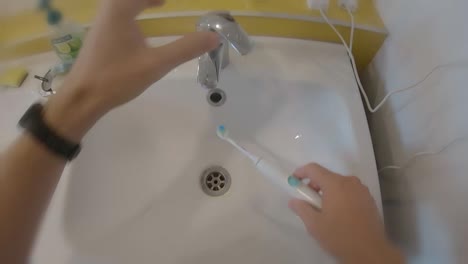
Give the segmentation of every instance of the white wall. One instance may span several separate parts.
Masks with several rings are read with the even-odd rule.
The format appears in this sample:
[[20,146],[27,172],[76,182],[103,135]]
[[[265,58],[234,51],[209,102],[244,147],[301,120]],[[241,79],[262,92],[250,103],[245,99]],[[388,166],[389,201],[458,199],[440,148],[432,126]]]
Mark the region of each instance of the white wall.
[[[438,155],[422,157],[413,161],[403,170],[382,172],[380,176],[386,222],[390,234],[395,241],[405,249],[412,263],[463,263],[468,256],[468,138],[450,146]],[[363,76],[366,88],[374,99],[374,106],[388,91],[408,86],[421,79],[436,65],[464,58],[468,60],[468,0],[377,0],[377,6],[391,35]],[[416,152],[437,150],[454,139],[468,135],[468,69],[452,69],[437,72],[423,84],[411,91],[393,96],[383,108],[369,117],[379,167],[403,163]]]

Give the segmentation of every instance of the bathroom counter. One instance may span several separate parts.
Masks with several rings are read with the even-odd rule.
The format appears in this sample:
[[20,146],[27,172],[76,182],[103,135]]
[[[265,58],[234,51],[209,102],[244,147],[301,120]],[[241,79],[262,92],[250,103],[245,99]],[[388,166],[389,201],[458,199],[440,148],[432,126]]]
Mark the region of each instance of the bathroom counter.
[[[356,160],[351,166],[354,173],[361,178],[362,182],[368,186],[371,193],[376,200],[380,211],[382,210],[381,204],[379,183],[368,125],[359,92],[353,77],[346,52],[342,46],[328,43],[296,41],[293,47],[299,48],[308,47],[315,51],[313,55],[315,61],[320,62],[320,67],[312,67],[306,70],[297,71],[295,76],[291,75],[291,80],[301,80],[305,76],[314,79],[318,85],[338,87],[339,94],[343,95],[350,118],[350,124],[343,124],[345,129],[353,129],[353,151],[346,153],[335,153],[339,158]],[[60,181],[42,226],[32,259],[31,264],[64,264],[95,263],[95,259],[81,253],[77,253],[74,247],[70,245],[66,230],[71,227],[66,224],[69,220],[70,214],[66,216],[65,211],[70,209],[69,193],[72,181],[72,167],[67,167]],[[0,90],[0,130],[2,134],[0,138],[0,150],[4,150],[19,133],[16,126],[17,122],[29,105],[40,99],[37,93],[40,83],[32,77],[34,74],[41,75],[45,73],[50,66],[58,61],[53,53],[46,53],[14,61],[15,64],[28,65],[31,74],[20,89]],[[169,79],[175,74],[186,74],[189,79],[193,77],[195,82],[196,61],[192,61],[179,67],[169,74]],[[280,48],[289,46],[287,39],[280,39],[258,38],[260,47],[270,40],[276,47]],[[346,173],[346,168],[333,165],[333,155],[331,155],[331,167],[339,172]],[[231,63],[235,64],[244,59],[233,54]],[[291,68],[289,64],[277,66],[284,72]],[[153,43],[167,42],[168,38],[158,39],[153,39]],[[284,61],[281,57],[272,58],[275,63],[279,60]],[[83,146],[86,148],[86,139]],[[294,56],[300,56],[296,52]],[[81,175],[73,175],[75,178]],[[327,256],[321,256],[322,260]],[[240,66],[237,70],[242,70]]]

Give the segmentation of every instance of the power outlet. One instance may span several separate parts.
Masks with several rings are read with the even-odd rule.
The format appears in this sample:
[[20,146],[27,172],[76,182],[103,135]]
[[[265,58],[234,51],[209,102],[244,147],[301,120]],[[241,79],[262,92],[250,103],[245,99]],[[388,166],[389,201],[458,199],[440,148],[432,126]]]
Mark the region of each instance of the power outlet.
[[320,10],[327,11],[329,6],[329,0],[307,0],[307,4],[309,9],[315,9]]
[[347,9],[349,9],[353,13],[357,11],[358,7],[358,0],[338,0],[338,5],[342,8],[346,10]]

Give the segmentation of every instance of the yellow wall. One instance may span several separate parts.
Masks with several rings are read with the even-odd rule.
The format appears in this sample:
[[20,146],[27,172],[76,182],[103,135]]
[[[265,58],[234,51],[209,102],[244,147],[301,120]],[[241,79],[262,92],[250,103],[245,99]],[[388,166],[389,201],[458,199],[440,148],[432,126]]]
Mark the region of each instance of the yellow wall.
[[[333,42],[340,42],[333,32],[321,19],[317,11],[307,9],[305,0],[210,0],[167,0],[163,7],[146,9],[140,18],[140,24],[147,36],[177,35],[190,32],[195,29],[196,11],[201,13],[213,10],[228,10],[234,13],[236,18],[250,35],[272,36],[319,40]],[[0,32],[0,60],[9,59],[33,54],[50,50],[47,39],[48,29],[43,15],[40,11],[33,10],[23,12],[14,16],[0,18],[0,28],[7,29]],[[385,28],[371,0],[361,0],[359,10],[355,15],[358,28],[355,39],[355,56],[360,68],[368,64],[382,44],[386,36]],[[63,12],[66,18],[85,24],[91,23],[96,13],[97,0],[55,0],[54,5]],[[347,13],[336,5],[335,1],[332,0],[328,14],[330,19],[346,24],[338,29],[345,35],[349,35],[349,17]]]

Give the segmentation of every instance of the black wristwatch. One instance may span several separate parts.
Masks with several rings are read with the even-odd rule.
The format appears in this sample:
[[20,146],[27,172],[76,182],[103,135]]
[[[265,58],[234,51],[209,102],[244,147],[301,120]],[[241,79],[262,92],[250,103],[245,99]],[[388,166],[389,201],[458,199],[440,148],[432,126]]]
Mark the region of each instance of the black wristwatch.
[[23,128],[27,131],[34,136],[34,138],[43,144],[47,149],[53,153],[70,161],[74,159],[80,152],[81,148],[80,144],[74,143],[62,137],[56,133],[44,122],[43,115],[43,106],[39,103],[35,103],[28,109],[19,122],[19,126]]

